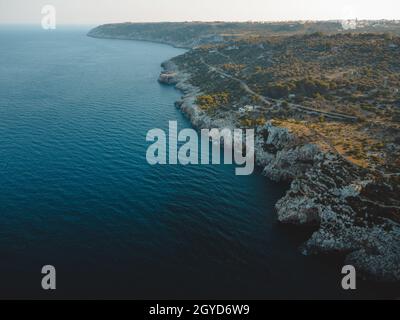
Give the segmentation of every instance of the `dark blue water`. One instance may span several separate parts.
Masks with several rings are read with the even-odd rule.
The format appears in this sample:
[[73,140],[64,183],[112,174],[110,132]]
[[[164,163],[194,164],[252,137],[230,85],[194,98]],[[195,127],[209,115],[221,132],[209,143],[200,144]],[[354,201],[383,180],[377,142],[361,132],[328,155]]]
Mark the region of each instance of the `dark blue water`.
[[[340,297],[344,295],[340,288],[340,269],[335,263],[301,256],[296,249],[304,237],[277,224],[273,206],[286,189],[269,181],[258,174],[247,177],[234,176],[234,166],[149,166],[146,161],[146,132],[153,128],[167,129],[169,120],[177,120],[182,128],[191,125],[173,105],[180,95],[176,90],[156,83],[161,62],[184,52],[168,46],[144,42],[93,39],[85,36],[87,29],[61,29],[49,32],[36,29],[1,27],[0,34],[0,297],[167,298],[227,298]],[[53,264],[57,269],[57,292],[43,293],[40,288],[42,265]]]

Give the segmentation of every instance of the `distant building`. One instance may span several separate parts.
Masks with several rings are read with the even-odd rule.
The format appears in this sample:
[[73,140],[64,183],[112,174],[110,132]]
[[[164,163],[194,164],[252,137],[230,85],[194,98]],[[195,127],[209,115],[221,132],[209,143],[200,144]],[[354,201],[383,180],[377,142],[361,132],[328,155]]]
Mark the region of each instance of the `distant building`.
[[246,106],[239,108],[239,112],[243,114],[243,113],[250,112],[254,111],[256,108],[255,106],[247,105]]

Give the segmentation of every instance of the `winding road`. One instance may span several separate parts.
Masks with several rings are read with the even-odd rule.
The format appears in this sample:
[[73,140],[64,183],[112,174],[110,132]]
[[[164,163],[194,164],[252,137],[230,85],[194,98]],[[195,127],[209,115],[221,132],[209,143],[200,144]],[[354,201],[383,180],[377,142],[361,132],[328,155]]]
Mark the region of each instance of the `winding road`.
[[[273,103],[281,103],[282,101],[263,96],[257,93],[250,88],[244,81],[229,74],[205,62],[202,56],[199,61],[206,66],[207,66],[210,71],[215,72],[219,74],[224,77],[230,78],[230,79],[240,83],[241,87],[249,94],[255,96],[260,100],[269,106]],[[328,112],[292,103],[288,103],[288,106],[299,111],[319,116],[323,116],[328,118],[340,120],[346,120],[354,122],[358,120],[357,117],[339,113],[333,112]],[[227,58],[231,61],[230,57],[217,51],[215,53]]]

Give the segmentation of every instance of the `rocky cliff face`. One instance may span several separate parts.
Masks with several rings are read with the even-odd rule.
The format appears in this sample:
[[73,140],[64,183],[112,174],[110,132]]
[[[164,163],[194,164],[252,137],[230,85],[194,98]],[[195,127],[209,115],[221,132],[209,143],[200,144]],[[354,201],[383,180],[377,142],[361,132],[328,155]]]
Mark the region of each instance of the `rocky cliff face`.
[[[183,48],[190,49],[202,45],[220,43],[224,41],[224,37],[218,34],[213,33],[213,29],[205,24],[204,25],[205,30],[201,31],[202,27],[198,25],[194,26],[201,29],[194,33],[187,30],[188,26],[184,23],[170,24],[172,23],[149,23],[145,24],[137,23],[122,23],[118,24],[107,24],[96,27],[89,31],[87,35],[94,38],[113,39],[128,40],[147,41],[167,44],[179,48]],[[164,31],[165,28],[169,30],[168,34]]]
[[276,205],[279,222],[307,226],[315,226],[320,227],[302,247],[302,252],[306,254],[329,253],[341,253],[346,255],[346,262],[353,265],[366,277],[378,280],[389,281],[400,281],[400,208],[398,204],[399,190],[395,190],[380,177],[349,163],[336,154],[321,151],[316,145],[303,143],[298,138],[291,136],[285,128],[277,128],[268,123],[262,130],[262,136],[266,138],[263,143],[262,159],[265,165],[264,174],[274,180],[287,180],[292,181],[290,189],[285,196]]
[[[385,183],[386,178],[355,166],[334,153],[321,150],[319,146],[290,133],[288,129],[275,126],[270,122],[257,129],[256,144],[256,157],[258,165],[262,166],[264,175],[275,181],[288,181],[292,184],[285,196],[276,205],[278,218],[281,223],[318,227],[318,229],[301,248],[304,255],[324,253],[340,253],[346,255],[346,262],[355,266],[359,272],[367,278],[383,281],[400,281],[400,187],[394,189],[392,184]],[[176,104],[188,117],[196,128],[235,128],[235,119],[228,114],[220,118],[212,119],[195,105],[195,101],[200,92],[189,83],[190,74],[178,69],[172,62],[163,63],[166,74],[174,74],[173,78],[164,83],[173,83],[185,94]]]
[[172,85],[177,84],[176,75],[176,73],[171,71],[170,72],[166,71],[160,74],[158,81],[165,84]]
[[174,40],[170,40],[163,37],[159,35],[149,35],[143,34],[139,32],[128,33],[123,30],[118,29],[119,24],[111,25],[105,25],[99,26],[93,29],[88,32],[87,36],[94,38],[107,39],[130,40],[142,41],[146,41],[165,44],[178,48],[182,48],[189,49],[195,46],[195,43],[183,41]]

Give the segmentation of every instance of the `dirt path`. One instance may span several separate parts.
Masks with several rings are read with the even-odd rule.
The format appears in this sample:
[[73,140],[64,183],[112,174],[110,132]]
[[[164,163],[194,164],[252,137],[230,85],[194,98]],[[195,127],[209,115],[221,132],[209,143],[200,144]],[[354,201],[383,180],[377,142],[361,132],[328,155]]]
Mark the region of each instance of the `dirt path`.
[[[269,98],[261,95],[253,91],[244,81],[229,74],[205,62],[203,58],[200,58],[201,63],[207,66],[209,70],[240,83],[241,87],[248,93],[256,97],[264,103],[270,105],[273,103],[281,103],[281,101],[276,99]],[[339,113],[331,112],[327,112],[293,103],[288,103],[288,107],[310,114],[327,117],[332,119],[343,120],[357,121],[359,119],[356,117]],[[216,53],[232,61],[230,57],[217,51]]]

